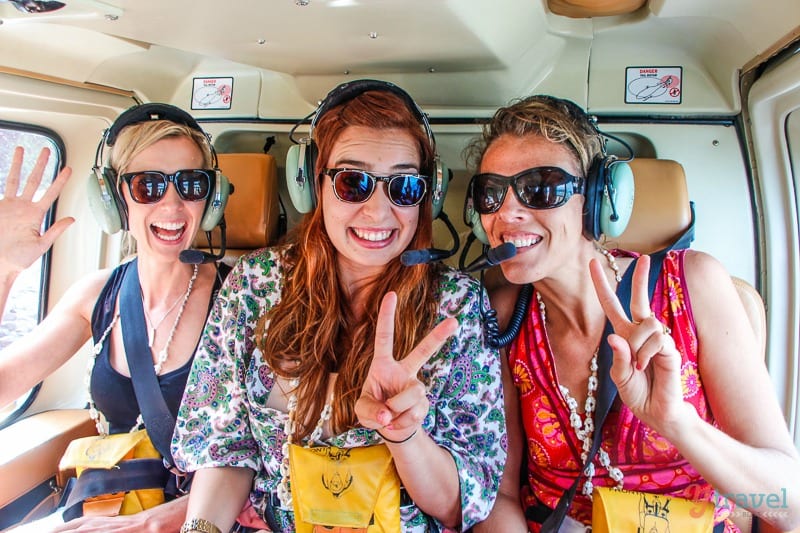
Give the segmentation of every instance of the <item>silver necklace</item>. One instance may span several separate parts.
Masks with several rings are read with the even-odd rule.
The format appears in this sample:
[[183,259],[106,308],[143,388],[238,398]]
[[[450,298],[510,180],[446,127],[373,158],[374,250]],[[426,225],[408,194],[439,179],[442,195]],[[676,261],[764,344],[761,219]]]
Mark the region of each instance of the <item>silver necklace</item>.
[[[87,364],[87,368],[84,381],[87,390],[89,411],[90,417],[94,422],[99,435],[104,436],[108,434],[103,424],[101,423],[99,413],[93,400],[91,392],[91,377],[97,357],[102,350],[103,344],[118,321],[120,316],[119,311],[117,311],[108,327],[104,331],[99,340],[93,346]],[[186,292],[183,297],[183,302],[177,315],[171,331],[165,345],[159,353],[158,359],[154,366],[155,374],[159,374],[163,365],[166,361],[168,356],[168,350],[190,295],[199,270],[198,265],[194,265],[192,278],[191,276]],[[137,417],[136,422],[129,432],[134,432],[144,425],[141,413]],[[150,345],[152,349],[152,342]]]
[[[157,330],[170,313],[171,313],[182,300],[185,300],[185,294],[180,294],[169,308],[155,324],[153,322],[148,313],[145,305],[143,307],[145,317],[148,328],[148,345],[151,349],[154,343]],[[144,296],[142,293],[142,300],[144,304]]]

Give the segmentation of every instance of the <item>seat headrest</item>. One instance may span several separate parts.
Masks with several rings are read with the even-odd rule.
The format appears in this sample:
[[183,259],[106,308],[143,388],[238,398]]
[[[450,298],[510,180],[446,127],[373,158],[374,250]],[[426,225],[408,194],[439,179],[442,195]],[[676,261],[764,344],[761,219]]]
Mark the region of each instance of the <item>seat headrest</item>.
[[692,223],[692,213],[684,170],[678,162],[664,159],[636,158],[629,163],[633,173],[635,186],[633,210],[626,230],[617,239],[610,239],[605,243],[608,248],[619,248],[644,253],[652,253],[671,245]]
[[[233,253],[237,250],[245,251],[264,247],[273,243],[278,236],[278,227],[279,207],[277,165],[275,159],[270,154],[252,153],[220,153],[218,157],[218,164],[221,171],[229,180],[234,189],[227,202],[225,212],[227,248]],[[204,233],[200,231],[195,240],[195,248],[206,248],[208,243]],[[220,243],[218,227],[212,233],[213,246],[218,247]]]

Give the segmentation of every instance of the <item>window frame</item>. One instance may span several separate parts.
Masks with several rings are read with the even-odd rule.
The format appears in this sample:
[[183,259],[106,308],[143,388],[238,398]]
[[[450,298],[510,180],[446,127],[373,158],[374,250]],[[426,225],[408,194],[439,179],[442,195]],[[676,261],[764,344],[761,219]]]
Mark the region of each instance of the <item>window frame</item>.
[[[66,147],[62,138],[52,129],[37,125],[5,120],[0,120],[0,129],[17,131],[21,133],[26,133],[43,136],[51,141],[55,149],[51,156],[56,158],[55,162],[54,173],[50,178],[51,182],[66,165]],[[52,266],[52,246],[40,258],[41,266],[39,282],[38,309],[36,315],[37,324],[43,320],[47,313],[49,301],[50,277]],[[0,430],[9,426],[20,418],[36,399],[43,383],[39,382],[31,388],[27,395],[26,399],[0,421]],[[49,229],[55,221],[58,204],[57,198],[44,216],[43,229]],[[0,176],[0,180],[6,180],[8,176]]]

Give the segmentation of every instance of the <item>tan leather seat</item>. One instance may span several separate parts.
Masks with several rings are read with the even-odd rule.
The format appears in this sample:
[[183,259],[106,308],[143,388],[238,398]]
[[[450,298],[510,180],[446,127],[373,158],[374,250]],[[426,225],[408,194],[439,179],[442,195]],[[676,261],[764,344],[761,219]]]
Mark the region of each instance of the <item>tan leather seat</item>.
[[[610,239],[605,243],[607,247],[620,248],[645,253],[651,253],[667,247],[686,231],[692,221],[693,213],[689,198],[684,169],[677,161],[663,159],[637,158],[630,162],[634,177],[635,195],[631,218],[625,232],[616,239]],[[743,279],[731,277],[747,313],[764,355],[766,343],[766,315],[762,298],[752,285]]]
[[615,239],[609,239],[606,244],[610,248],[620,248],[645,253],[652,253],[671,245],[692,223],[692,213],[684,170],[677,161],[663,159],[637,158],[629,163],[634,176],[635,191],[633,209],[630,221],[624,233]]
[[[227,248],[224,261],[231,264],[241,255],[252,250],[273,244],[278,238],[279,203],[277,163],[270,154],[254,153],[223,153],[218,155],[219,168],[234,187],[234,193],[229,196],[225,211]],[[194,244],[197,249],[208,250],[208,243],[205,233],[199,232]],[[212,244],[216,252],[220,249],[220,231],[217,227],[212,233]]]
[[764,303],[760,295],[753,286],[746,281],[738,277],[732,276],[732,280],[746,311],[752,327],[760,344],[761,353],[765,356],[766,346],[766,315]]
[[[54,479],[57,474],[59,461],[69,443],[74,439],[98,434],[87,409],[67,409],[42,412],[20,420],[0,431],[0,441],[3,445],[0,455],[0,502],[0,508],[7,506],[42,484]],[[54,493],[48,498],[29,516],[32,520],[50,512],[56,505],[59,496]]]
[[[637,158],[630,162],[634,177],[635,191],[634,203],[630,221],[624,233],[615,239],[609,239],[605,244],[609,247],[620,248],[645,253],[652,253],[668,246],[684,233],[692,222],[693,215],[688,193],[684,169],[677,161],[663,159]],[[742,279],[733,277],[733,281],[764,354],[766,342],[766,318],[764,305],[760,295],[749,283]]]

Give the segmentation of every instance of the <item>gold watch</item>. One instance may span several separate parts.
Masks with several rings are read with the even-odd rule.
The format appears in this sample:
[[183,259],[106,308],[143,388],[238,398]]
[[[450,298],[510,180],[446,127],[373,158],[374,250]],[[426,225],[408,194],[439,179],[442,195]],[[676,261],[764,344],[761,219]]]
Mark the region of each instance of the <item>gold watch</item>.
[[193,532],[208,533],[221,533],[221,531],[214,523],[202,518],[193,518],[185,521],[180,530],[180,533],[189,533]]

